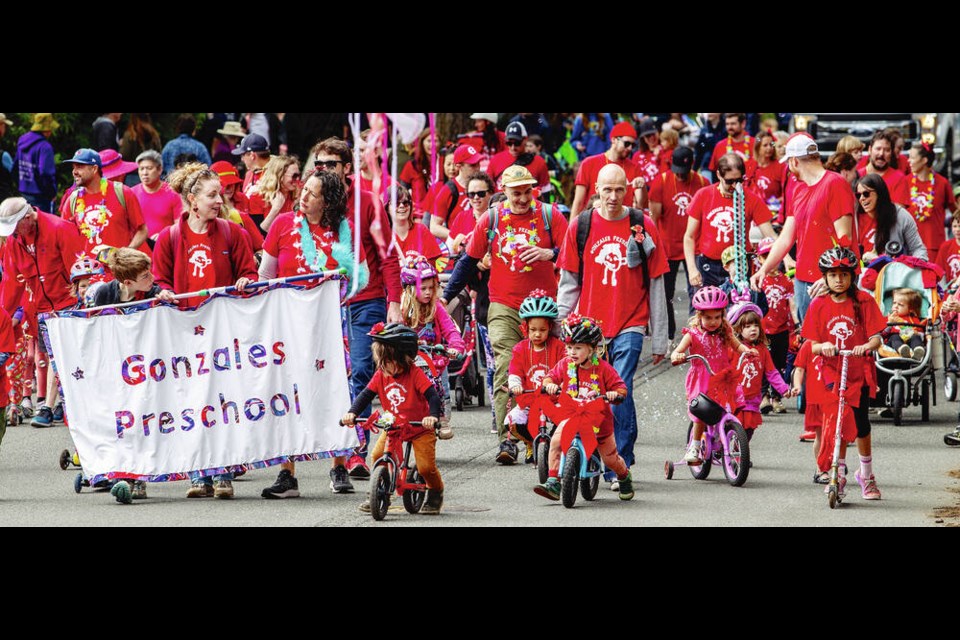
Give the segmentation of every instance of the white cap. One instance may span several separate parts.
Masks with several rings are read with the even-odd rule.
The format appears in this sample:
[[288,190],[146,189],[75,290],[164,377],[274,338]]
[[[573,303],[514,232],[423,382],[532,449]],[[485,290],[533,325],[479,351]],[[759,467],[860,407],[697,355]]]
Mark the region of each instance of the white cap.
[[484,119],[493,122],[495,125],[498,121],[499,113],[474,113],[469,117],[472,119]]
[[785,145],[785,155],[779,162],[786,163],[789,158],[800,158],[819,154],[819,149],[817,143],[809,134],[802,132],[798,132],[789,137]]

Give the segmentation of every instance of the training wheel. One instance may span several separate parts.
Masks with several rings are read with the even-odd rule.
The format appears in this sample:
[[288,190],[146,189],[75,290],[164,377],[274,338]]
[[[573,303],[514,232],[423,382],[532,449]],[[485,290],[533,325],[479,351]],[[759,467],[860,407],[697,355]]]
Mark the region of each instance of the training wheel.
[[665,479],[670,480],[672,479],[674,472],[674,464],[669,460],[665,462],[664,471]]
[[61,452],[59,460],[59,465],[61,470],[66,470],[70,464],[72,460],[72,455],[69,450],[66,449]]

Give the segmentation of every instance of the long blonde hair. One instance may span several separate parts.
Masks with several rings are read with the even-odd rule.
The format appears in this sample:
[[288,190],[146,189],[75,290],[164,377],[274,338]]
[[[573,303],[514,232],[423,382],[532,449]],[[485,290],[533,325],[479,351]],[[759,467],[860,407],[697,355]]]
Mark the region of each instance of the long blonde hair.
[[[268,163],[265,167],[261,178],[258,184],[259,192],[262,197],[264,202],[269,203],[282,188],[282,179],[288,168],[292,165],[299,167],[299,159],[295,156],[272,156]],[[295,197],[297,193],[293,193],[290,197]]]
[[[435,296],[430,303],[420,303],[417,299],[417,289],[416,285],[408,285],[403,287],[401,302],[401,314],[405,325],[416,330],[421,328],[428,323],[433,322],[436,316],[439,299]],[[438,278],[431,278],[434,280],[439,283]]]
[[[721,310],[722,325],[718,331],[725,346],[732,348],[739,348],[739,342],[734,333],[733,327],[727,319],[725,313]],[[697,310],[695,314],[690,319],[688,325],[691,328],[704,330],[701,323],[701,311]]]

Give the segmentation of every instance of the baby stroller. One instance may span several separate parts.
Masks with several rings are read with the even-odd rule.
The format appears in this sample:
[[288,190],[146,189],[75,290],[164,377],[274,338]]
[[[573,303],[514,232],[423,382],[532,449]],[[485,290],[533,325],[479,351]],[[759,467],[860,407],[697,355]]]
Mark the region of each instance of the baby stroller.
[[883,315],[888,316],[891,312],[894,290],[902,288],[916,290],[921,296],[921,317],[926,320],[925,333],[925,352],[921,361],[902,357],[884,344],[877,353],[878,380],[881,397],[885,397],[885,406],[892,410],[894,425],[901,426],[904,407],[920,405],[922,422],[929,422],[931,404],[936,405],[936,370],[943,362],[943,357],[939,355],[941,345],[940,318],[941,298],[936,284],[939,279],[929,262],[899,258],[880,268],[875,287],[875,297]]
[[460,329],[467,350],[464,354],[451,360],[448,366],[450,389],[457,411],[463,411],[465,405],[472,404],[472,398],[477,397],[477,406],[483,407],[485,403],[485,380],[481,374],[477,354],[481,352],[475,314],[475,304],[468,293],[464,291],[452,301],[449,310],[451,317]]
[[[944,376],[944,395],[948,401],[955,401],[958,397],[958,376],[960,376],[960,353],[956,350],[960,344],[960,323],[957,316],[943,322],[942,341]],[[948,296],[957,293],[956,284],[948,290]]]

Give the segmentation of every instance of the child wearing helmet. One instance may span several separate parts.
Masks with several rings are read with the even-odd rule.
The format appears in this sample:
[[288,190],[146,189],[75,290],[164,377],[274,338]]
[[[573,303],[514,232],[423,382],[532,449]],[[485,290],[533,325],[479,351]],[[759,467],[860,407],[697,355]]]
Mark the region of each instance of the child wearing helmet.
[[[685,362],[687,358],[687,351],[706,357],[713,371],[718,372],[732,366],[741,353],[748,352],[759,356],[757,351],[746,346],[737,339],[724,313],[729,300],[727,294],[717,287],[709,286],[700,289],[695,293],[692,302],[696,313],[691,319],[688,327],[683,329],[683,337],[671,356],[671,361],[675,365]],[[695,360],[687,374],[685,383],[688,405],[691,400],[708,391],[709,374],[706,368],[699,360]],[[684,459],[689,465],[701,464],[701,439],[706,426],[688,411],[689,416],[693,424],[693,438]]]
[[[769,341],[769,348],[774,366],[784,375],[787,368],[791,334],[799,324],[797,308],[794,296],[794,288],[792,280],[785,275],[778,264],[768,270],[768,275],[761,282],[760,287],[768,303],[768,312],[763,315],[762,327]],[[769,386],[764,383],[764,395],[760,405],[761,413],[765,414],[772,410],[777,413],[785,413],[785,409],[778,393],[769,393]],[[774,242],[773,238],[765,238],[759,242],[757,255],[764,263]]]
[[837,357],[842,350],[851,350],[854,356],[863,356],[879,348],[886,321],[873,297],[858,289],[855,275],[860,263],[853,251],[843,245],[832,247],[821,255],[818,265],[830,294],[818,297],[812,302],[804,321],[802,335],[811,342],[812,354],[823,356],[823,378],[829,393],[822,405],[822,434],[818,459],[819,471],[827,471],[831,463],[835,437],[842,437],[840,456],[840,494],[844,492],[846,481],[846,445],[856,440],[860,456],[860,468],[854,475],[861,487],[863,500],[878,500],[881,496],[872,469],[871,427],[868,412],[870,400],[876,393],[877,379],[874,361],[870,358],[858,358],[849,364],[845,397],[847,403],[838,433],[832,433],[836,429],[842,359]]
[[[750,274],[749,272],[738,278],[741,274],[737,274],[735,246],[730,246],[722,252],[721,261],[728,275],[726,279],[719,285],[720,289],[727,293],[728,298],[732,298],[733,294],[738,292],[737,280],[745,282],[749,280]],[[751,302],[759,307],[761,311],[761,315],[765,315],[768,311],[768,302],[763,292],[750,290],[749,294]]]
[[[514,346],[508,372],[508,387],[515,397],[525,391],[538,390],[553,367],[564,357],[566,352],[563,342],[552,335],[553,326],[559,314],[557,302],[542,289],[536,289],[521,304],[519,314],[522,321],[521,330],[526,338]],[[528,426],[529,410],[518,405],[507,414],[505,423],[510,429],[511,434],[521,439],[526,445],[526,463],[533,463],[532,435]],[[508,438],[498,455],[497,461],[503,464],[511,464],[517,460],[516,442]]]
[[[542,387],[548,394],[553,395],[563,392],[574,398],[592,400],[602,396],[612,402],[622,400],[627,391],[626,385],[611,365],[600,359],[603,352],[603,330],[596,320],[573,313],[563,322],[562,329],[567,350],[567,356],[558,362],[543,380]],[[602,423],[594,428],[597,433],[597,450],[607,468],[616,473],[619,484],[619,496],[621,500],[633,499],[632,475],[623,458],[619,455],[614,434],[614,418],[609,406],[604,405]],[[559,423],[551,439],[549,454],[549,476],[547,482],[533,489],[537,494],[552,500],[559,500],[561,488],[559,478],[562,436],[566,421]]]
[[762,315],[758,306],[750,302],[741,302],[731,306],[727,314],[727,319],[733,328],[734,334],[745,346],[755,349],[759,353],[758,357],[745,358],[738,362],[738,369],[741,379],[740,383],[744,394],[745,405],[736,411],[735,415],[746,431],[749,441],[753,436],[755,431],[762,423],[760,408],[762,382],[767,381],[778,393],[789,398],[792,393],[774,364],[768,349],[767,337],[762,326]]
[[432,355],[431,369],[441,382],[444,411],[441,421],[440,438],[445,440],[454,437],[450,424],[451,404],[447,367],[451,357],[456,357],[465,352],[465,346],[460,332],[443,305],[439,303],[438,274],[433,264],[421,255],[414,255],[406,257],[401,272],[401,283],[403,287],[401,302],[401,312],[403,323],[418,333],[422,345],[431,346],[444,345],[447,349],[446,353]]
[[87,293],[91,286],[93,279],[98,276],[102,276],[105,272],[103,265],[98,261],[83,254],[72,266],[70,274],[70,294],[78,299],[77,309],[92,306],[92,295],[88,300]]
[[[379,398],[383,411],[391,413],[403,426],[400,432],[401,441],[411,441],[416,460],[416,466],[427,487],[426,499],[420,513],[427,515],[439,515],[442,506],[444,485],[436,464],[436,437],[434,430],[440,418],[441,399],[430,379],[415,365],[419,344],[418,334],[410,328],[398,323],[378,323],[368,335],[373,339],[372,351],[377,370],[368,385],[357,397],[342,421],[343,426],[353,426],[355,419],[367,409],[375,398]],[[373,450],[372,459],[375,461],[382,457],[386,443],[386,433],[382,433]],[[422,421],[423,427],[416,427],[405,423]]]

